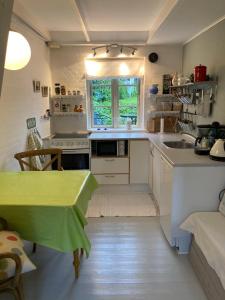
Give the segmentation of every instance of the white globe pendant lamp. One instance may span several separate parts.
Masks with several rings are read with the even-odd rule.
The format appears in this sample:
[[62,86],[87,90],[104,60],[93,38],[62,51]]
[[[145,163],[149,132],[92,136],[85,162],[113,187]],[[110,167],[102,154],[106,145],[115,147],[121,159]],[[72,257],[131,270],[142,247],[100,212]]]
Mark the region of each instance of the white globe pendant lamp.
[[7,47],[6,53],[5,64],[5,69],[10,70],[18,70],[23,68],[29,63],[31,56],[31,49],[29,44],[25,37],[21,34],[17,32],[13,31],[9,31]]

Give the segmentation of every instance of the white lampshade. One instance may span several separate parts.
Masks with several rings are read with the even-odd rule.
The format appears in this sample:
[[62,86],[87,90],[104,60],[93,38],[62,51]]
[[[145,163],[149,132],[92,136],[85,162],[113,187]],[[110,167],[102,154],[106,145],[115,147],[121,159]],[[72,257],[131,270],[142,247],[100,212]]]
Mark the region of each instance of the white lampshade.
[[23,68],[29,63],[31,56],[31,50],[30,46],[28,42],[23,35],[19,33],[14,31],[10,31],[8,36],[8,40],[6,54],[5,65],[5,69],[12,70],[18,70]]

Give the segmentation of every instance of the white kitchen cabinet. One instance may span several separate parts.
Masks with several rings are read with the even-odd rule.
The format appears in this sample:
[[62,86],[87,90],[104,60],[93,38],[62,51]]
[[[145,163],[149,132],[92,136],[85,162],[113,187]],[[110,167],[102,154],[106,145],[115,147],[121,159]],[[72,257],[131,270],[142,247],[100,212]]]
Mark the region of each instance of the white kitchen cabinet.
[[133,184],[148,184],[148,173],[149,145],[149,141],[147,140],[131,140],[130,143],[130,183]]
[[91,170],[93,174],[109,174],[113,173],[122,174],[128,174],[129,172],[129,159],[127,158],[112,157],[109,157],[105,158],[91,158]]
[[[177,167],[170,164],[170,162],[157,150],[154,154],[154,161],[158,163],[158,154],[160,158],[159,164],[157,170],[160,169],[159,180],[159,189],[160,193],[157,199],[160,211],[160,224],[165,235],[171,246],[177,248],[180,254],[188,253],[191,239],[191,234],[180,229],[181,223],[191,214],[197,211],[214,211],[218,209],[218,195],[220,191],[224,186],[225,178],[224,166],[206,166],[202,167],[196,166],[181,166]],[[158,181],[157,184],[156,195],[158,192]],[[155,160],[156,155],[157,159]]]
[[152,143],[150,141],[149,144],[149,167],[148,178],[148,182],[149,188],[152,193],[153,190],[153,151],[154,147]]
[[153,154],[153,190],[152,188],[154,197],[158,204],[159,204],[160,198],[160,172],[161,156],[160,152],[154,147],[152,152]]
[[98,184],[129,184],[129,175],[127,174],[98,174],[100,175],[95,175],[96,181],[97,179]]
[[160,161],[160,196],[158,202],[160,213],[160,223],[166,236],[168,240],[171,238],[171,215],[172,207],[173,177],[173,167],[161,154]]

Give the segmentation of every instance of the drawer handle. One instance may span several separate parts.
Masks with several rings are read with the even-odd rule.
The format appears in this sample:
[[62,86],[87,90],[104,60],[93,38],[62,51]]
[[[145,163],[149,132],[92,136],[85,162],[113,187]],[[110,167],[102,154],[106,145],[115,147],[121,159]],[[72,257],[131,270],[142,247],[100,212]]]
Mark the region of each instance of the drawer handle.
[[105,175],[106,178],[114,178],[116,176],[114,175]]
[[105,159],[105,161],[110,162],[114,161],[114,159]]

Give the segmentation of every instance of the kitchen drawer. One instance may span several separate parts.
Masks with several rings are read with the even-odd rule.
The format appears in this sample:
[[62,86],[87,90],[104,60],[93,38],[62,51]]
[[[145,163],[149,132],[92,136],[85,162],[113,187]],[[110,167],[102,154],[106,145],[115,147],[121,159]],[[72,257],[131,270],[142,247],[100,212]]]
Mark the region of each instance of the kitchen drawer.
[[111,157],[113,158],[92,158],[91,161],[91,171],[95,174],[102,174],[115,173],[119,174],[124,173],[129,173],[129,159],[127,158],[115,158]]
[[129,184],[129,175],[127,174],[103,174],[101,175],[94,175],[96,179],[99,184]]

